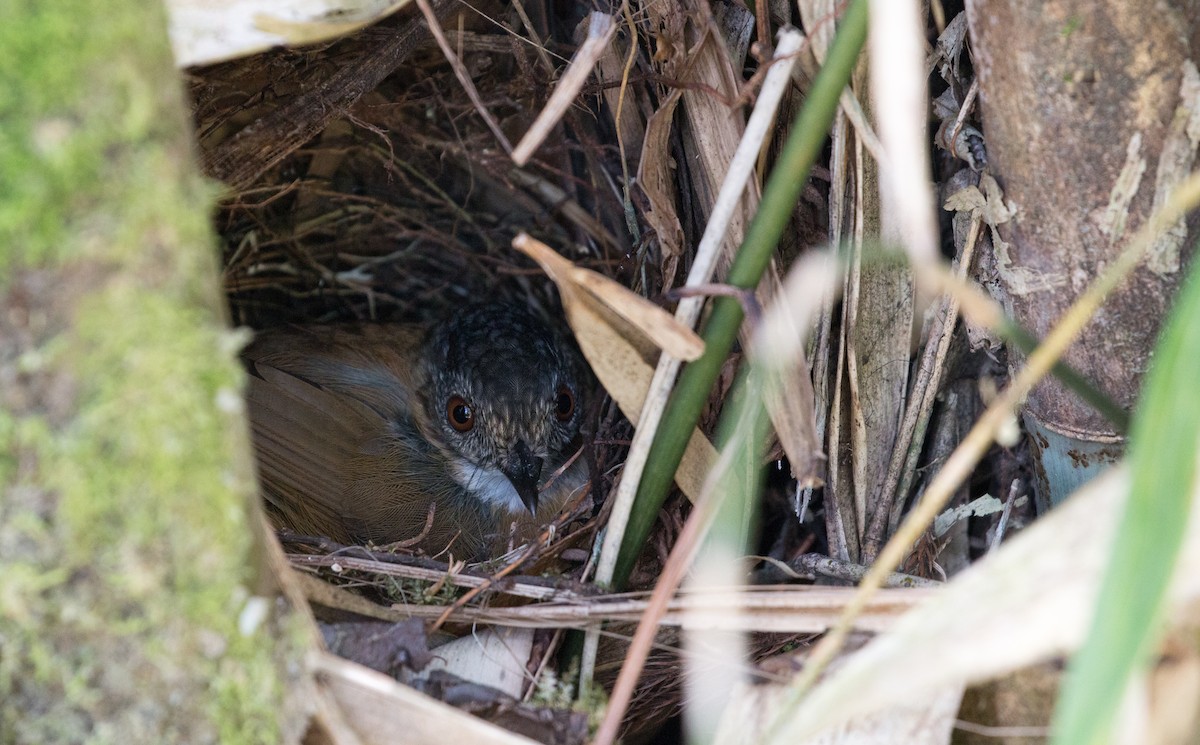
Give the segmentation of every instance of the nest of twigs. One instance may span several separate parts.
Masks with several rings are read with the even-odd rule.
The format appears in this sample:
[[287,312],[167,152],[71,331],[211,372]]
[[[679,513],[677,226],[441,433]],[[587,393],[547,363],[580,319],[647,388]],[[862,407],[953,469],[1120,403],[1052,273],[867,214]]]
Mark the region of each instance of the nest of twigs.
[[[680,133],[698,125],[681,121],[656,147],[675,182],[670,199],[678,232],[666,243],[662,211],[639,178],[638,158],[646,141],[660,136],[647,119],[670,109],[691,71],[677,66],[678,80],[661,75],[674,53],[668,43],[691,24],[717,23],[712,16],[668,19],[656,49],[651,34],[641,34],[631,56],[625,28],[582,92],[524,166],[515,166],[502,140],[517,140],[543,108],[580,37],[583,8],[486,3],[433,6],[461,69],[456,71],[434,39],[417,31],[416,13],[400,13],[349,37],[314,48],[280,50],[191,71],[199,142],[206,168],[231,186],[214,219],[223,241],[224,279],[234,323],[257,329],[292,323],[325,323],[350,320],[415,321],[439,318],[467,301],[510,299],[556,312],[558,296],[541,270],[509,245],[519,231],[532,234],[578,265],[598,271],[653,301],[671,305],[663,293],[686,272],[706,218],[695,197],[711,190]],[[633,430],[610,400],[590,412],[591,489],[536,543],[480,567],[448,566],[436,557],[413,556],[402,547],[342,547],[316,536],[281,535],[293,566],[324,581],[304,581],[309,600],[330,623],[349,618],[393,622],[412,615],[449,630],[525,612],[531,624],[539,619],[531,600],[587,597],[592,543],[607,517],[608,498]],[[681,703],[675,657],[667,654],[647,665],[630,720],[650,721],[675,712]],[[795,212],[780,257],[786,260],[804,246],[825,241],[829,171],[819,168]],[[631,582],[636,589],[650,588],[690,508],[678,497],[668,502]],[[767,519],[760,550],[786,559],[825,552],[822,533],[792,519]],[[765,514],[787,515],[798,492],[783,452],[775,446]],[[572,622],[548,612],[538,625],[559,630],[539,637],[539,652],[527,671],[533,680],[546,670]],[[362,652],[352,641],[342,654],[397,675],[404,666],[393,652]],[[711,432],[736,370],[736,352],[715,390],[700,428]],[[531,734],[540,739],[568,742],[579,739],[578,722],[555,721]],[[763,654],[782,645],[777,635],[755,644]],[[381,72],[379,56],[391,54],[398,63]],[[615,676],[618,659],[597,669]],[[757,83],[752,54],[745,78]],[[781,118],[799,104],[787,97]],[[654,24],[639,16],[642,32]],[[833,376],[829,366],[812,377]]]
[[[321,133],[224,199],[216,219],[224,244],[224,277],[234,322],[256,329],[291,323],[324,323],[350,320],[419,321],[443,317],[465,302],[504,299],[527,303],[555,313],[558,300],[550,282],[534,264],[511,248],[511,239],[522,230],[551,244],[578,264],[629,281],[650,297],[660,292],[654,247],[634,246],[629,239],[619,192],[620,164],[601,119],[584,109],[574,110],[528,166],[515,168],[431,38],[425,40],[400,67],[342,116],[331,120]],[[282,50],[193,72],[201,145],[210,152],[229,142],[221,136],[279,106],[276,76],[300,75],[296,69],[335,64],[350,49],[385,31],[371,29],[320,50]],[[465,29],[451,34],[486,108],[507,129],[520,132],[550,93],[550,73],[531,74],[532,52],[487,18],[512,22],[501,9],[480,7]],[[594,433],[598,481],[593,493],[601,503],[608,471],[618,461],[629,427],[604,410]],[[547,41],[546,52],[569,54],[569,45]],[[413,21],[407,16],[392,21],[399,26]]]

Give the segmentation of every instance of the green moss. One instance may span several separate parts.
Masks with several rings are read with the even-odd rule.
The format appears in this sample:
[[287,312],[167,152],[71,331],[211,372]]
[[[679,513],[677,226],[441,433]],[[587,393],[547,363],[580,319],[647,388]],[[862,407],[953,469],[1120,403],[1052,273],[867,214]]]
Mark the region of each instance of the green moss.
[[607,696],[601,686],[591,685],[577,699],[573,682],[579,678],[578,664],[573,661],[560,675],[550,668],[544,669],[536,682],[536,688],[531,701],[534,705],[557,709],[567,709],[586,713],[589,736],[594,736],[598,730],[608,705]]
[[[9,467],[6,486],[30,494],[29,504],[6,503],[0,514],[0,552],[7,558],[0,577],[0,715],[0,741],[110,742],[270,742],[277,739],[282,662],[304,648],[291,619],[273,619],[246,637],[236,627],[250,594],[251,545],[246,506],[254,491],[246,469],[235,466],[247,451],[238,403],[239,374],[213,313],[181,305],[161,292],[144,292],[115,280],[79,303],[70,345],[58,347],[47,366],[70,370],[77,384],[76,415],[55,428],[42,415],[11,418],[5,429],[19,461],[36,460],[41,466],[24,483]],[[34,707],[46,716],[25,716]]]
[[7,333],[0,318],[0,380],[13,381],[0,401],[0,557],[0,742],[276,742],[284,686],[307,642],[298,618],[270,617],[245,633],[238,626],[257,584],[249,517],[253,490],[234,338],[225,328],[207,211],[215,191],[194,173],[178,81],[170,63],[160,3],[41,2],[14,0],[0,31],[0,265],[0,305],[13,287],[33,275],[54,278],[26,300],[33,311],[19,333]]
[[1063,39],[1067,39],[1083,26],[1083,19],[1079,16],[1071,16],[1065,23],[1060,31],[1060,35]]
[[466,593],[467,589],[458,586],[448,579],[440,584],[432,584],[427,580],[398,577],[388,577],[381,589],[385,598],[394,603],[405,605],[450,605]]
[[[13,248],[38,262],[70,256],[73,223],[98,197],[88,188],[99,180],[119,183],[107,169],[111,164],[108,148],[138,143],[179,124],[155,118],[150,112],[163,113],[159,96],[149,94],[145,87],[117,81],[149,80],[135,52],[162,45],[160,40],[146,37],[166,30],[160,10],[121,13],[118,6],[77,1],[50,4],[27,0],[13,0],[0,27],[0,82],[0,121],[6,122],[0,133],[0,194],[0,245],[9,248],[0,258],[0,277],[13,266]],[[168,78],[155,70],[160,85]]]

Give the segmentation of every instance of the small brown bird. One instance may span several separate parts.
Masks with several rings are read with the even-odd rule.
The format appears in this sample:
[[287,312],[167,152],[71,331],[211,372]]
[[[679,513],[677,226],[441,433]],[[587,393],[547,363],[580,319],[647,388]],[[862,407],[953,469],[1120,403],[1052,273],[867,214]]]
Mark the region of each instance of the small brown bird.
[[[260,334],[243,354],[250,372],[247,397],[262,490],[276,522],[301,533],[326,536],[341,542],[371,541],[382,544],[411,540],[430,554],[448,552],[457,558],[481,559],[500,554],[512,540],[530,538],[588,478],[582,457],[558,473],[578,450],[585,367],[569,342],[525,308],[504,305],[472,306],[433,326],[364,323],[271,330]],[[432,526],[424,531],[432,508]]]

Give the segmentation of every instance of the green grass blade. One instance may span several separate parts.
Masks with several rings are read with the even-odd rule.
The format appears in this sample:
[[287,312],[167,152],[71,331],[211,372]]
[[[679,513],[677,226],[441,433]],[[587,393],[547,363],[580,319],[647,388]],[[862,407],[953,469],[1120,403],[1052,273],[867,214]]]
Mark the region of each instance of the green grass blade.
[[1089,637],[1070,664],[1055,716],[1052,742],[1056,745],[1093,745],[1110,741],[1115,715],[1132,674],[1145,662],[1161,636],[1164,600],[1187,525],[1196,474],[1197,447],[1200,442],[1200,396],[1196,395],[1197,370],[1200,366],[1200,263],[1195,264],[1179,296],[1157,349],[1134,420],[1128,458],[1132,470],[1131,493],[1112,550],[1113,559],[1103,580]]

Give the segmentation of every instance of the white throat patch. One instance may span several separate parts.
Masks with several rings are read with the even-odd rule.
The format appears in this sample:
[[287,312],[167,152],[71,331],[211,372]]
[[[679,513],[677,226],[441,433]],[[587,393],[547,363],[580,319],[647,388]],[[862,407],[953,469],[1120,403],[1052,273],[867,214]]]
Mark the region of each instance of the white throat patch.
[[510,513],[525,513],[527,509],[509,479],[499,469],[482,467],[457,459],[453,465],[454,477],[468,492],[489,506],[503,509]]

